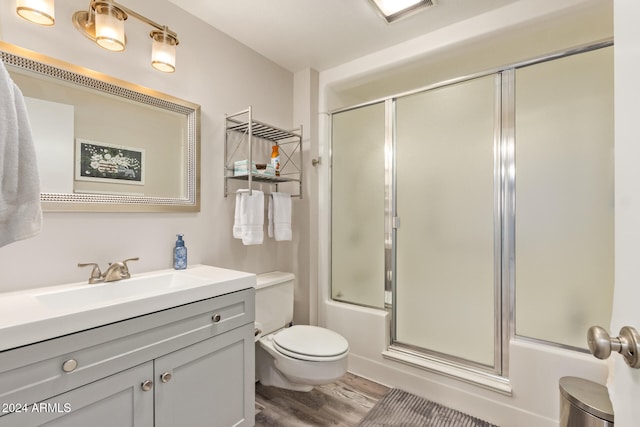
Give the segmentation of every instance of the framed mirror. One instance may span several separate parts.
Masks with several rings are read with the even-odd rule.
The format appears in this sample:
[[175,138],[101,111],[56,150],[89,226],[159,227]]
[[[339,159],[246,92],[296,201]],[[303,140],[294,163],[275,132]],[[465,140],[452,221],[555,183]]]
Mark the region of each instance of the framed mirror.
[[194,212],[200,209],[200,177],[199,168],[200,146],[200,106],[190,102],[55,59],[0,41],[0,56],[15,83],[19,86],[25,98],[33,133],[41,185],[41,200],[44,211]]

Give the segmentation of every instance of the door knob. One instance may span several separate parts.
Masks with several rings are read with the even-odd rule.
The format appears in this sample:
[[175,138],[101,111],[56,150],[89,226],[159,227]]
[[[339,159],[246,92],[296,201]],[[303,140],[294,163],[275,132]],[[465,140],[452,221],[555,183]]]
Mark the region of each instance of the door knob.
[[587,337],[589,349],[596,358],[605,359],[609,357],[612,351],[620,353],[624,358],[626,363],[633,368],[640,369],[640,336],[635,328],[627,326],[621,328],[619,336],[612,338],[605,329],[599,326],[592,326],[588,331]]

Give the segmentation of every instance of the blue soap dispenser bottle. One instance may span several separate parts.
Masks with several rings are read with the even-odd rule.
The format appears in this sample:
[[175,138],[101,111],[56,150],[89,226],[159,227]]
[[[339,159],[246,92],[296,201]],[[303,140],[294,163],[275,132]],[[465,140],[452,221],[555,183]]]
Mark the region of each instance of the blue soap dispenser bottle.
[[186,269],[187,265],[187,249],[184,242],[182,233],[177,235],[178,238],[175,244],[174,253],[174,269],[179,270]]

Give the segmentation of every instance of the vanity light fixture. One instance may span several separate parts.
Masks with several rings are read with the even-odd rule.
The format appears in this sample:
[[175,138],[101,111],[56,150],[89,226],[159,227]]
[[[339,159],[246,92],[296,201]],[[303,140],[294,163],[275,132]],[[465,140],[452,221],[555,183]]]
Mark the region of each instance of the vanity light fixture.
[[19,16],[33,23],[45,26],[51,26],[55,24],[54,4],[54,0],[17,0],[16,5],[16,11]]
[[429,7],[435,5],[435,0],[369,0],[371,4],[373,4],[378,13],[389,23],[391,23]]
[[78,11],[74,13],[72,20],[76,29],[88,38],[94,41],[101,47],[114,51],[121,51],[125,49],[126,39],[124,32],[124,22],[129,16],[137,19],[155,28],[150,34],[152,41],[152,66],[159,71],[170,73],[175,71],[176,47],[179,43],[176,33],[172,31],[166,26],[161,25],[138,13],[112,0],[91,0],[88,11]]
[[[130,16],[154,28],[149,35],[152,40],[152,66],[159,71],[170,73],[175,71],[176,47],[179,43],[176,33],[172,31],[165,25],[161,25],[138,13],[112,0],[90,0],[88,10],[74,12],[72,21],[76,29],[86,37],[105,49],[118,52],[125,50],[126,42],[124,23]],[[32,22],[43,25],[54,25],[54,0],[17,0],[16,12],[22,17]]]

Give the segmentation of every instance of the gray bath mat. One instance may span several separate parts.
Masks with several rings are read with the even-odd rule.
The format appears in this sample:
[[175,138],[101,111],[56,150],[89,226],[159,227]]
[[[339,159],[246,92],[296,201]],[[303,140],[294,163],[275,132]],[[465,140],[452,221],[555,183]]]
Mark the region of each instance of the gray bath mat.
[[392,389],[379,401],[373,407],[359,424],[359,427],[497,427],[497,426],[409,393],[399,389]]

